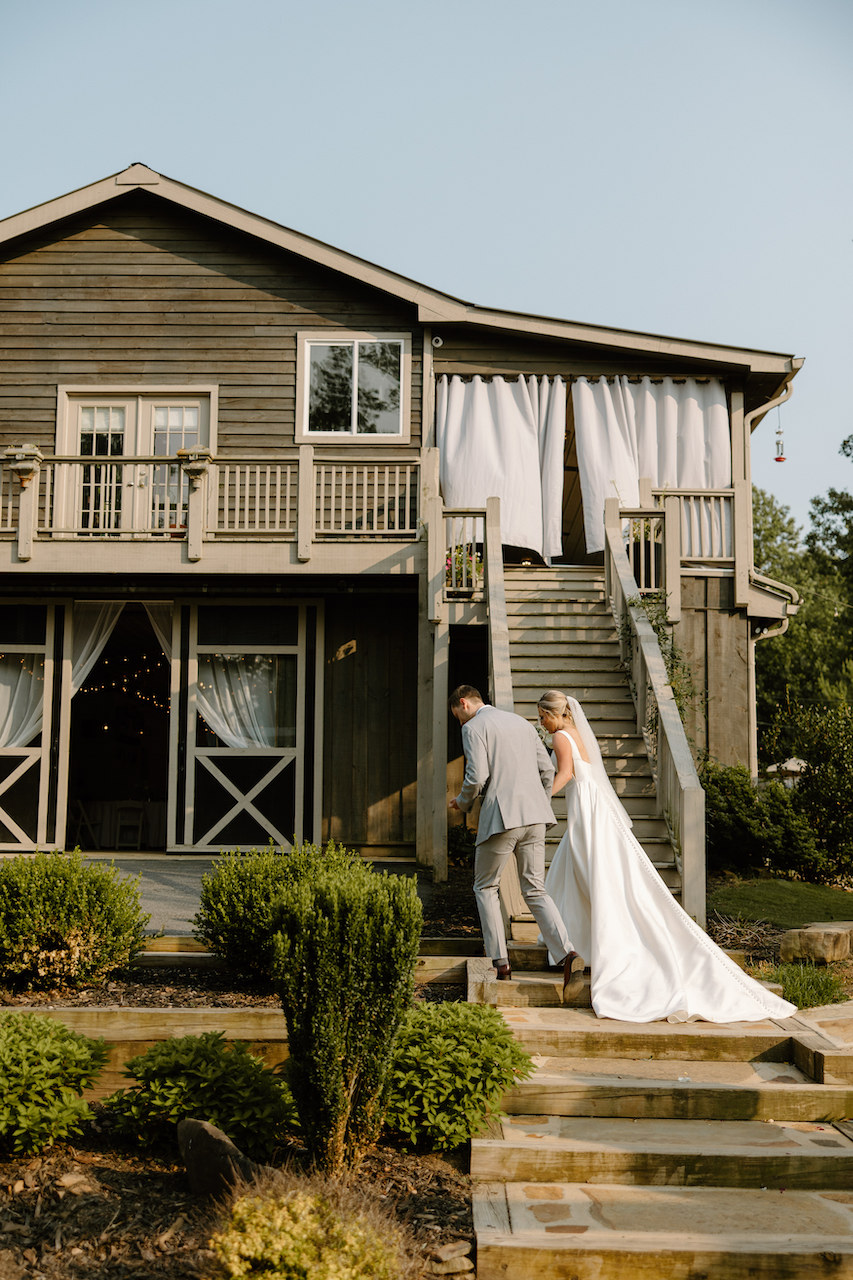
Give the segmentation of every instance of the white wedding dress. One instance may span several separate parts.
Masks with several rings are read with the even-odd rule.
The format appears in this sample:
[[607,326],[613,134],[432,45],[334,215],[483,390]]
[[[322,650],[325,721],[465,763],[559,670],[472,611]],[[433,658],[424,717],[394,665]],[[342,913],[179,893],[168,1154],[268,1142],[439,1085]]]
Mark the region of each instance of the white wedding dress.
[[679,906],[630,830],[630,821],[608,784],[596,780],[596,765],[584,761],[572,736],[560,730],[570,741],[575,776],[566,785],[568,827],[546,875],[546,887],[563,918],[573,946],[586,960],[591,972],[591,1001],[597,1016],[633,1022],[705,1020],[720,1023],[788,1017],[797,1008],[768,991],[734,964]]

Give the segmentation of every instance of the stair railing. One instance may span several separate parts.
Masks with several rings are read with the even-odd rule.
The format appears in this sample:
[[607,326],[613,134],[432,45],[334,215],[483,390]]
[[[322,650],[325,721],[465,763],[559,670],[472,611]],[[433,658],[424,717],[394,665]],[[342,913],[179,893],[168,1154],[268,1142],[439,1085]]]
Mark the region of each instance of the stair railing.
[[[656,778],[657,805],[670,830],[682,876],[682,906],[704,928],[705,924],[705,799],[655,632],[643,610],[633,603],[641,595],[623,542],[622,527],[624,516],[617,498],[605,502],[605,577],[606,591],[619,632],[623,660],[629,668],[636,710],[638,731],[648,741]],[[649,743],[648,726],[651,718],[657,723],[653,742]]]

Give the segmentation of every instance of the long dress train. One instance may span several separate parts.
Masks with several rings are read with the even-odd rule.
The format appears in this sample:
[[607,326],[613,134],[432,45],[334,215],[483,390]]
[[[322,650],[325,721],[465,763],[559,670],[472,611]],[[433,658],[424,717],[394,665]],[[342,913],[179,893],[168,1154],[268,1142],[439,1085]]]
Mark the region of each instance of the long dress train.
[[592,766],[583,759],[572,736],[560,729],[571,742],[575,777],[566,786],[568,827],[546,874],[546,887],[561,914],[574,947],[590,963],[592,1004],[597,1016],[632,1022],[704,1020],[712,1022],[756,1021],[790,1016],[797,1008],[768,991],[734,964],[677,904],[632,833],[626,817],[596,783]]

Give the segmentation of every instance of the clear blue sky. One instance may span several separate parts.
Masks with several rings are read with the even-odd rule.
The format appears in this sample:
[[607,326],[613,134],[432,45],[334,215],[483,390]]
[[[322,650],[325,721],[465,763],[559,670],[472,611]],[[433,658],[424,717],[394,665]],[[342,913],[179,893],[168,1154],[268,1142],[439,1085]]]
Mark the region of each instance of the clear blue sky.
[[0,7],[0,218],[142,161],[158,171],[469,301],[528,312],[806,356],[792,399],[781,411],[788,463],[774,464],[775,410],[753,436],[754,478],[806,522],[809,499],[832,485],[853,488],[853,464],[838,456],[839,442],[853,431],[851,375],[853,271],[853,2],[841,0],[707,0],[701,5],[668,0],[433,0],[425,5],[366,0],[150,0],[136,6],[109,0],[2,0]]

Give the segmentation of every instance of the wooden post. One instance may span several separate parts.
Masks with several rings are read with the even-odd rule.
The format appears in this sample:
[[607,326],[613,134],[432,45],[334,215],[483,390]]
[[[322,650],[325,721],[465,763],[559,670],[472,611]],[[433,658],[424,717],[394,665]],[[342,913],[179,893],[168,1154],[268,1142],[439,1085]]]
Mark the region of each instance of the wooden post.
[[315,501],[314,456],[313,445],[299,445],[297,511],[297,557],[301,563],[311,559],[315,528]]
[[187,522],[188,526],[187,547],[188,561],[197,562],[202,558],[204,537],[204,516],[206,504],[207,480],[212,453],[205,449],[182,449],[177,452],[183,472],[189,479]]
[[654,507],[654,502],[652,492],[652,483],[650,477],[640,477],[638,481],[639,503],[640,507],[648,509]]
[[43,456],[36,446],[26,444],[21,446],[8,448],[5,453],[8,468],[13,474],[20,485],[18,509],[17,552],[19,560],[28,561],[31,557],[38,510],[39,472]]
[[697,781],[695,785],[686,787],[682,793],[681,821],[679,834],[682,856],[682,907],[704,930],[706,923],[706,874],[705,851],[705,793]]
[[485,560],[488,615],[491,697],[493,705],[502,710],[513,712],[514,706],[507,623],[506,604],[500,528],[500,498],[488,497],[486,505],[485,536]]
[[435,882],[446,882],[448,874],[447,837],[447,737],[449,658],[449,627],[446,621],[440,620],[434,627],[434,669],[432,727],[432,762],[433,768],[431,842],[431,860]]
[[672,623],[680,622],[682,616],[681,585],[681,501],[676,495],[667,495],[664,499],[664,523],[665,587],[667,598],[667,610],[668,620]]

